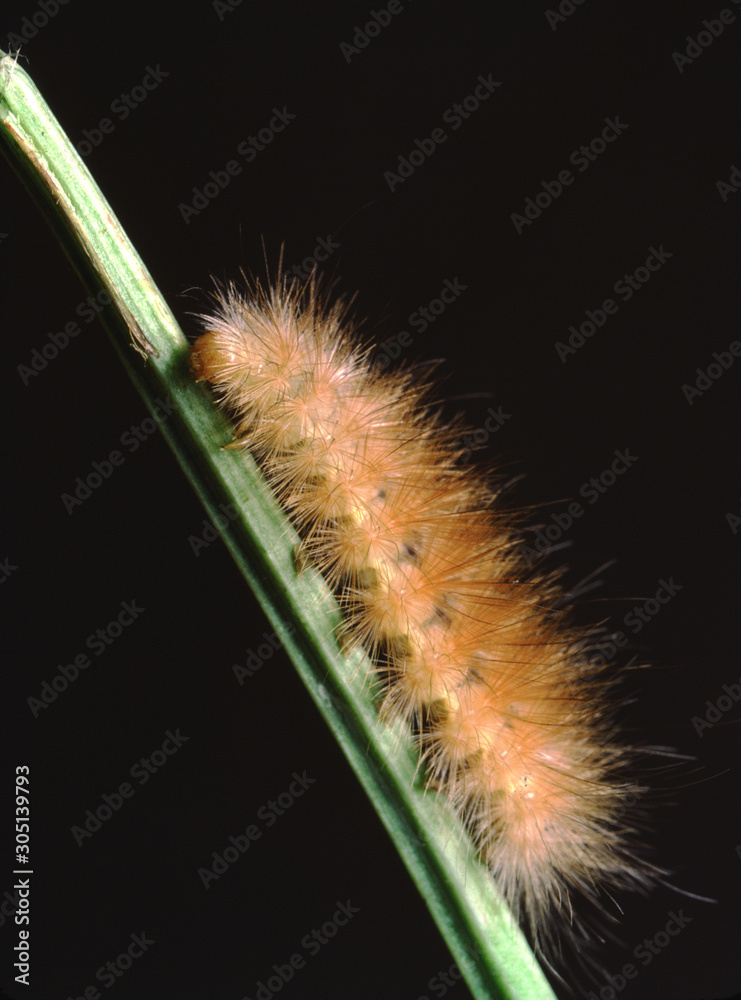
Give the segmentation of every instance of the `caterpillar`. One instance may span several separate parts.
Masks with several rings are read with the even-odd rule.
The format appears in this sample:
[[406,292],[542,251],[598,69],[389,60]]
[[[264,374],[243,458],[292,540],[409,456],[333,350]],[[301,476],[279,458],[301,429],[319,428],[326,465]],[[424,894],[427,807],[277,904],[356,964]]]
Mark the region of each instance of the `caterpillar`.
[[432,399],[433,379],[411,367],[388,373],[372,363],[372,349],[361,343],[342,303],[326,304],[313,281],[303,285],[280,276],[273,286],[227,284],[216,293],[216,311],[200,317],[203,331],[192,347],[189,366],[195,379],[208,382],[236,420],[235,446],[250,449],[301,535],[303,552],[334,587],[344,611],[343,642],[362,645],[372,657],[381,687],[379,710],[384,719],[403,718],[414,734],[429,784],[451,800],[507,902],[528,933],[537,953],[548,958],[558,947],[560,925],[575,941],[591,936],[572,909],[572,898],[582,896],[593,904],[614,889],[646,891],[661,873],[642,856],[636,804],[646,789],[630,776],[636,752],[621,744],[615,721],[615,670],[590,654],[596,632],[573,626],[556,573],[529,566],[521,554],[521,524],[506,505],[503,486],[467,461],[459,424],[444,421]]

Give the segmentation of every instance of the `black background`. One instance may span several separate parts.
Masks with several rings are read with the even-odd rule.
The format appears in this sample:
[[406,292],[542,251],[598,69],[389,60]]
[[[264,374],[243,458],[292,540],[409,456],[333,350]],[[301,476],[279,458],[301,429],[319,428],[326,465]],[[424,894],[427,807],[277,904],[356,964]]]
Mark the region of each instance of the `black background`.
[[[671,56],[723,9],[721,3],[584,2],[552,28],[544,5],[404,3],[389,25],[348,61],[340,48],[371,16],[365,3],[241,3],[220,15],[212,4],[69,1],[21,49],[25,64],[74,143],[108,116],[116,127],[85,160],[188,334],[213,276],[236,278],[240,267],[264,274],[263,243],[272,270],[283,242],[288,269],[312,253],[319,237],[341,244],[322,269],[338,295],[353,295],[367,335],[382,340],[406,328],[415,338],[404,360],[445,358],[443,394],[479,428],[492,406],[512,415],[482,451],[523,476],[511,498],[545,523],[626,448],[639,459],[563,536],[570,586],[614,559],[577,612],[581,621],[621,620],[670,576],[681,588],[620,654],[654,664],[631,680],[637,699],[624,714],[629,740],[667,746],[696,759],[657,772],[654,853],[679,888],[718,900],[710,905],[660,886],[649,899],[621,895],[623,945],[606,945],[599,958],[612,975],[681,908],[692,922],[617,994],[624,1000],[721,998],[739,990],[739,704],[699,738],[692,722],[738,678],[735,559],[739,541],[726,516],[739,513],[737,396],[741,358],[690,405],[682,389],[739,335],[733,323],[738,193],[722,198],[716,184],[741,163],[731,132],[732,51],[737,51],[741,8],[730,2],[736,20],[681,72]],[[32,987],[14,984],[10,958],[17,931],[3,910],[1,977],[11,997],[76,998],[142,930],[155,942],[104,997],[253,999],[257,986],[348,898],[360,911],[278,995],[284,999],[440,997],[429,981],[452,960],[377,818],[285,656],[279,652],[240,687],[231,671],[269,628],[220,541],[194,556],[188,537],[202,533],[204,513],[158,431],[131,454],[120,436],[149,416],[99,326],[75,315],[85,291],[13,173],[2,163],[3,388],[7,489],[2,556],[15,568],[1,587],[6,626],[3,835],[11,831],[13,766],[30,764],[33,809]],[[207,891],[197,872],[305,769],[316,783]],[[26,702],[133,598],[146,611],[36,719]],[[189,741],[79,848],[70,831],[178,726]],[[660,246],[672,257],[564,364],[553,347]],[[179,209],[284,105],[295,118],[200,214],[185,222]],[[117,447],[126,461],[86,502],[69,514],[60,497]],[[568,167],[576,180],[519,235],[510,216]],[[392,193],[383,175],[441,125],[449,138]],[[423,334],[411,328],[408,317],[456,277],[467,289]],[[73,319],[82,332],[26,385],[18,368]],[[441,117],[489,74],[502,85],[456,130]],[[629,127],[581,173],[568,160],[616,116]],[[111,102],[141,83],[149,65],[168,75],[124,121],[110,110]],[[41,8],[14,2],[4,4],[3,45]],[[0,893],[12,887],[11,853],[3,853]],[[459,981],[448,994],[463,1000],[467,988]]]

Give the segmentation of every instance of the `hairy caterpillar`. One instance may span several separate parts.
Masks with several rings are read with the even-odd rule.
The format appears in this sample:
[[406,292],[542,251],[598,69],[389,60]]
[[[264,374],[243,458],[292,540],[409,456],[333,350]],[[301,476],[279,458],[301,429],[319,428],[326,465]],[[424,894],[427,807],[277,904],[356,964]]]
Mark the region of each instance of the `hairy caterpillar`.
[[402,716],[414,730],[431,784],[446,793],[463,818],[503,894],[528,931],[537,951],[547,957],[556,945],[554,916],[561,916],[575,937],[586,933],[571,911],[574,892],[593,902],[613,888],[646,889],[660,872],[637,855],[637,830],[628,817],[643,789],[626,774],[632,754],[618,742],[608,695],[614,681],[608,668],[588,656],[593,635],[571,626],[555,576],[528,568],[517,549],[517,525],[497,489],[462,459],[461,427],[445,424],[428,402],[430,382],[409,369],[386,375],[373,368],[369,350],[355,344],[342,305],[324,306],[312,283],[304,288],[280,279],[271,290],[256,283],[244,293],[231,284],[219,296],[215,315],[202,317],[205,331],[193,346],[190,362],[195,378],[210,382],[237,420],[236,445],[251,449],[301,533],[306,554],[336,589],[346,613],[345,638],[372,653],[384,685],[380,711],[387,718]]

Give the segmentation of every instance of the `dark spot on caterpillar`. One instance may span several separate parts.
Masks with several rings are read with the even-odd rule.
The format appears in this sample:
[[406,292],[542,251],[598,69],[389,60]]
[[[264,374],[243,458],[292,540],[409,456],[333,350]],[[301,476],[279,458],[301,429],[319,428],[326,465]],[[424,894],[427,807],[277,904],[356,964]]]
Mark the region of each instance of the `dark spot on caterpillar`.
[[447,629],[451,624],[451,618],[447,611],[438,605],[433,609],[433,613],[427,620],[422,623],[422,627],[426,628],[434,626],[443,626]]
[[419,561],[417,551],[412,546],[405,542],[402,549],[402,557],[399,562],[408,562],[418,566]]

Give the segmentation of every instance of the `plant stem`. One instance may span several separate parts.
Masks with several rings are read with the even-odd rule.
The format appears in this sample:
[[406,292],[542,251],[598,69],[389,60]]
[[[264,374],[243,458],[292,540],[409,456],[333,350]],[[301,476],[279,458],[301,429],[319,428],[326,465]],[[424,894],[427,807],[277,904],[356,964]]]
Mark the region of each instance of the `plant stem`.
[[457,818],[432,793],[425,793],[410,735],[403,728],[381,725],[364,679],[373,668],[359,652],[347,658],[338,649],[333,630],[340,618],[337,605],[320,576],[311,569],[298,574],[293,556],[298,539],[249,454],[222,448],[231,439],[231,429],[206,390],[192,380],[187,369],[188,344],[148,272],[92,178],[37,89],[13,57],[0,53],[0,124],[6,151],[52,226],[81,277],[93,294],[103,287],[115,305],[103,314],[115,347],[150,410],[163,398],[175,405],[172,416],[162,424],[163,432],[210,516],[217,519],[220,504],[233,504],[240,514],[222,531],[224,540],[281,638],[301,677],[378,812],[433,915],[476,1000],[556,1000],[518,927],[502,902]]

